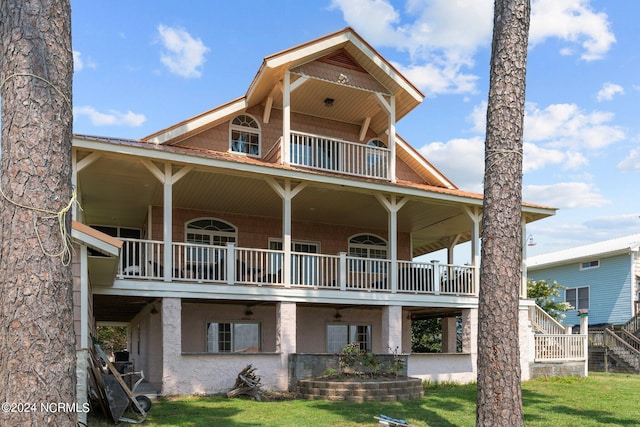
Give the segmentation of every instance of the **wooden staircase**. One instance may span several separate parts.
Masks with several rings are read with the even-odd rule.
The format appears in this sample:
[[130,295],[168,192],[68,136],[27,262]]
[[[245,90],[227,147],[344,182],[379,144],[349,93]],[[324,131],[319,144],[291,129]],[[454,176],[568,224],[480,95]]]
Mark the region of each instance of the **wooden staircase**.
[[589,344],[591,348],[604,350],[604,362],[605,370],[608,370],[609,365],[615,365],[615,370],[633,373],[640,374],[640,340],[637,335],[640,334],[640,318],[637,314],[619,328],[614,328],[610,327],[600,330],[589,331]]
[[565,327],[537,305],[535,305],[529,308],[529,320],[536,334],[557,335],[565,334]]

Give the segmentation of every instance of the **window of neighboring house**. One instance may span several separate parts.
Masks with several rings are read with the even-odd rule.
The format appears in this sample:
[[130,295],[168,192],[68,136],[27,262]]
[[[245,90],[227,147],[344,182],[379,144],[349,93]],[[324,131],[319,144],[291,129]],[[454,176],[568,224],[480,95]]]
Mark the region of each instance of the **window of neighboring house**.
[[209,322],[207,325],[207,352],[212,353],[253,352],[261,352],[260,325],[258,322]]
[[386,177],[387,173],[387,157],[379,150],[377,150],[373,147],[386,148],[386,144],[382,141],[377,139],[375,139],[368,142],[367,146],[372,147],[372,148],[367,150],[366,160],[367,170],[367,174],[371,176],[378,177]]
[[[383,239],[375,235],[367,234],[360,234],[350,238],[349,241],[348,250],[349,256],[354,257],[374,259],[387,259],[387,242]],[[350,260],[350,271],[371,271],[378,272],[382,267],[380,263],[362,261]]]
[[600,261],[598,260],[592,260],[590,261],[582,262],[580,265],[580,270],[583,270],[597,268],[600,266]]
[[327,352],[333,354],[338,353],[348,344],[357,343],[362,351],[371,351],[371,325],[357,324],[346,324],[340,323],[338,324],[331,324],[327,325]]
[[230,146],[232,152],[241,153],[253,156],[260,156],[260,129],[257,121],[250,116],[245,114],[235,117],[232,121],[230,127]]
[[565,301],[570,304],[573,308],[575,310],[589,309],[589,287],[579,287],[577,288],[569,288],[565,290]]

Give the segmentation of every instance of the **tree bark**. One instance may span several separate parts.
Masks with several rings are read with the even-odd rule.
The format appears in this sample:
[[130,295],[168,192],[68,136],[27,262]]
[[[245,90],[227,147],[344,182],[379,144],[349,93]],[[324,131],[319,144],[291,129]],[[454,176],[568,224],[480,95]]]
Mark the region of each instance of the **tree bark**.
[[478,355],[477,426],[523,426],[518,315],[522,268],[522,145],[526,75],[526,65],[530,11],[530,0],[495,0],[494,23],[486,133],[482,241],[482,257],[480,273]]
[[75,387],[75,342],[72,301],[72,274],[69,255],[61,252],[67,243],[60,226],[70,233],[70,217],[64,216],[61,222],[54,213],[61,212],[70,202],[72,195],[71,181],[72,113],[71,100],[73,67],[69,0],[0,0],[0,35],[2,50],[0,59],[1,133],[0,183],[2,190],[0,198],[0,402],[4,404],[0,416],[0,425],[23,426],[75,426],[77,421]]

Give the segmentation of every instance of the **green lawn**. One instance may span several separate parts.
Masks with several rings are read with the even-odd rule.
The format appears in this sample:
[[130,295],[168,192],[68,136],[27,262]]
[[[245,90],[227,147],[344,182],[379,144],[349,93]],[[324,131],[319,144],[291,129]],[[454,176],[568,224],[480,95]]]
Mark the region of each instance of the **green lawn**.
[[[417,401],[397,403],[358,403],[295,400],[259,402],[243,399],[228,399],[222,396],[200,397],[180,397],[155,401],[144,426],[181,427],[208,426],[248,427],[261,426],[336,426],[347,427],[376,425],[375,415],[382,414],[406,420],[417,426],[475,426],[476,385],[461,386],[442,384],[425,386],[425,397]],[[594,426],[640,426],[640,375],[596,374],[592,373],[588,379],[558,378],[533,380],[523,384],[523,394],[525,422],[528,427],[541,426],[583,427]],[[111,424],[97,422],[92,418],[90,425],[106,426]]]

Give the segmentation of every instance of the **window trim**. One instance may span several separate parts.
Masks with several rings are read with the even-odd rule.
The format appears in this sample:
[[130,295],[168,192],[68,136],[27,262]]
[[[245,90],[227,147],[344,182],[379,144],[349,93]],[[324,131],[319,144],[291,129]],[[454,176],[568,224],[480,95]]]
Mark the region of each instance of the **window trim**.
[[[258,120],[250,114],[246,113],[242,113],[233,117],[229,122],[229,152],[238,155],[260,158],[262,149],[262,139],[261,135],[262,131],[259,120]],[[258,139],[257,146],[257,153],[251,153],[251,149],[249,147],[248,152],[234,150],[233,147],[234,140],[233,139],[233,132],[235,131],[257,135]],[[246,116],[252,119],[256,124],[258,129],[250,127],[233,124],[234,120],[242,116]],[[250,147],[252,143],[244,141]]]
[[[567,294],[568,291],[575,291],[575,305],[572,304],[573,309],[569,311],[587,310],[591,309],[590,308],[590,286],[578,286],[580,287],[565,288],[564,302],[571,303],[568,301]],[[587,289],[587,307],[579,307],[580,297],[580,289]]]
[[593,259],[593,260],[581,262],[579,267],[580,271],[594,269],[599,268],[601,264],[599,259]]
[[[263,344],[262,333],[262,322],[257,320],[207,320],[205,324],[205,332],[204,336],[205,340],[205,352],[209,354],[239,354],[258,353],[262,352]],[[246,324],[257,325],[258,329],[258,333],[257,352],[252,352],[234,351],[235,343],[234,335],[235,333],[235,325]],[[231,351],[211,351],[209,348],[209,325],[214,324],[227,324],[231,325]],[[219,340],[216,340],[216,343],[219,347]]]
[[[220,218],[212,217],[197,217],[184,222],[184,239],[185,243],[189,243],[198,244],[195,242],[190,242],[186,239],[189,233],[189,224],[193,223],[197,221],[205,220],[209,220],[218,221],[226,224],[231,227],[235,230],[233,233],[224,231],[211,230],[199,229],[191,229],[192,234],[198,233],[203,235],[205,234],[211,237],[215,236],[228,237],[233,237],[236,244],[238,240],[238,227],[232,223],[226,220]],[[221,245],[216,245],[210,242],[209,246],[223,246]]]

